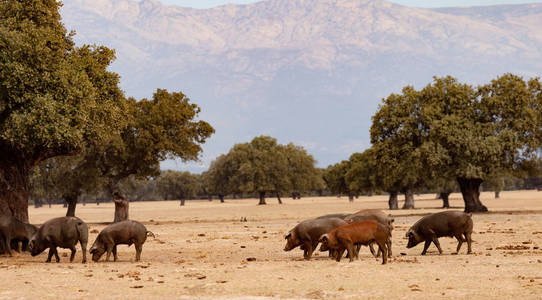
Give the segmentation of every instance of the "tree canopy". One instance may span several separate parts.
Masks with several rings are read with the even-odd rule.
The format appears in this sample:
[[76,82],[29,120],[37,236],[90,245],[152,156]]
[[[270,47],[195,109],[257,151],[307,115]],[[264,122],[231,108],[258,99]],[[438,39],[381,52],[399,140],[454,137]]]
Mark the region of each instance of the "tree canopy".
[[28,221],[28,183],[30,170],[45,159],[56,156],[76,153],[89,144],[97,144],[108,139],[122,127],[123,96],[118,86],[119,75],[106,70],[114,58],[114,52],[106,47],[98,46],[75,47],[72,38],[74,33],[68,33],[62,23],[58,10],[60,3],[53,0],[0,1],[0,86],[0,194],[4,195],[0,200],[0,215],[12,215],[23,221]]
[[[274,137],[260,136],[247,143],[236,144],[226,155],[218,157],[212,164],[207,175],[212,184],[216,184],[217,193],[257,193],[260,200],[259,204],[266,204],[265,199],[266,193],[274,193],[278,195],[295,191],[303,191],[320,187],[322,183],[317,171],[314,158],[301,147],[292,144],[284,145],[279,145]],[[279,195],[279,203],[281,202]]]
[[437,177],[456,178],[464,198],[466,211],[488,211],[479,199],[479,188],[484,179],[500,172],[510,172],[519,173],[536,157],[540,144],[542,118],[540,113],[541,103],[541,85],[538,79],[524,80],[520,77],[510,74],[506,74],[488,83],[476,88],[459,82],[453,77],[435,78],[433,82],[419,91],[407,86],[401,95],[391,94],[380,107],[373,120],[371,131],[371,139],[375,146],[396,152],[390,156],[407,163],[403,169],[400,162],[397,168],[401,177],[406,177],[407,186],[414,187],[428,178]]
[[158,192],[166,199],[172,200],[170,199],[180,200],[182,205],[184,205],[186,199],[195,198],[200,187],[200,182],[197,175],[192,174],[189,172],[169,171],[165,171],[157,178],[156,187]]

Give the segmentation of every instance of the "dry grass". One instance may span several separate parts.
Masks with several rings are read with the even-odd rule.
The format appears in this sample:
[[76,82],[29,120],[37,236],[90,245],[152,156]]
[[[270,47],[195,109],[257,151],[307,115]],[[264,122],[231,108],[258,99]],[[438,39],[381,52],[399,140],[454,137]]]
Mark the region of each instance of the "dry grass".
[[[284,240],[282,235],[301,220],[329,213],[352,212],[364,208],[384,208],[388,205],[385,197],[361,197],[351,204],[344,198],[308,198],[300,200],[285,199],[286,204],[279,206],[274,199],[268,199],[268,206],[256,206],[257,200],[229,200],[224,204],[213,202],[187,202],[187,207],[180,207],[178,202],[131,203],[131,218],[142,222],[156,234],[156,239],[149,238],[143,249],[142,262],[134,263],[135,251],[133,247],[119,246],[119,262],[81,264],[81,251],[76,254],[76,263],[68,263],[68,250],[60,249],[61,263],[45,263],[46,252],[36,257],[25,254],[14,257],[0,256],[0,299],[23,298],[33,299],[82,298],[146,299],[150,298],[207,299],[324,298],[329,299],[354,298],[396,299],[401,298],[429,298],[540,299],[542,291],[542,229],[542,191],[501,192],[501,199],[494,200],[491,193],[483,193],[483,201],[493,213],[474,215],[473,255],[466,255],[466,244],[459,255],[451,255],[457,243],[448,237],[440,240],[445,254],[439,256],[433,245],[426,256],[420,256],[423,245],[410,249],[405,248],[404,232],[423,214],[439,211],[440,201],[434,200],[434,195],[421,195],[416,198],[416,204],[420,209],[390,212],[396,216],[396,227],[393,238],[394,258],[386,266],[370,256],[368,249],[362,249],[361,260],[351,263],[344,260],[338,264],[322,254],[309,261],[303,261],[301,249],[283,253]],[[112,204],[93,205],[77,207],[77,215],[88,223],[91,230],[101,230],[114,217]],[[52,208],[29,209],[31,222],[38,224],[65,213],[64,207],[56,206]],[[462,207],[461,195],[453,194],[450,203],[458,209]],[[97,234],[91,232],[89,249]],[[238,222],[244,216],[249,222]]]

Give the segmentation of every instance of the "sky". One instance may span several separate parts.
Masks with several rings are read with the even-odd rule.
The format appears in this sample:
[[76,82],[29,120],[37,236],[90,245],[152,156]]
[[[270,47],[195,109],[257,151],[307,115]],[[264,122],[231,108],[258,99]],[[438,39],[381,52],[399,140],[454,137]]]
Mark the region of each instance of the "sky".
[[[389,0],[387,1],[407,6],[424,7],[437,7],[460,6],[469,6],[490,5],[511,4],[534,3],[542,2],[542,0]],[[207,8],[230,3],[239,4],[244,4],[256,2],[262,0],[157,0],[165,4],[199,8]]]

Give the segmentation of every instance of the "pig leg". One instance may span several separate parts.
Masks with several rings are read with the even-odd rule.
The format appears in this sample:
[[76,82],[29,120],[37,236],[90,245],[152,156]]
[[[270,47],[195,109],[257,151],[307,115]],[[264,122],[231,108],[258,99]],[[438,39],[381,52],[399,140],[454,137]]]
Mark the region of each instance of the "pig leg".
[[386,264],[387,263],[388,251],[386,244],[387,243],[381,242],[383,243],[378,243],[379,248],[379,252],[383,253],[382,254],[382,264]]
[[336,260],[337,262],[341,262],[340,261],[345,251],[345,248],[339,248],[341,249],[337,249]]
[[440,246],[440,244],[436,236],[433,236],[432,241],[435,245],[437,248],[439,252],[439,254],[442,254],[443,252]]
[[[380,253],[379,252],[375,252],[375,250],[373,244],[374,244],[372,241],[370,244],[369,242],[369,247],[372,255],[376,257],[379,257]],[[358,247],[360,247],[359,245]]]
[[313,250],[312,248],[312,244],[309,242],[305,242],[304,245],[305,251],[304,255],[304,259],[309,260],[311,260],[310,259],[312,255]]
[[118,258],[117,253],[117,245],[115,245],[112,250],[114,258],[115,263],[116,262]]
[[82,263],[86,263],[86,252],[87,242],[83,240],[80,240],[80,246],[81,244],[83,258]]
[[106,258],[107,263],[109,261],[113,246],[112,248],[111,245],[106,245],[106,249],[107,253]]
[[17,248],[18,246],[17,251],[18,253],[22,253],[23,243],[22,241],[18,241],[17,244]]
[[425,255],[431,243],[431,240],[426,240],[424,246],[424,248],[421,254],[421,255]]
[[463,242],[463,238],[460,233],[459,235],[457,235],[454,237],[458,240],[458,244],[457,246],[456,253],[454,254],[459,254],[459,252]]
[[[140,261],[140,258],[142,250],[142,244],[135,244],[136,252],[136,261]],[[312,250],[311,253],[312,255]],[[310,260],[310,257],[309,258]]]
[[58,262],[59,264],[60,260],[57,250],[57,249],[58,248],[54,247],[54,253],[57,264]]
[[69,248],[71,251],[70,259],[70,263],[72,263],[74,259],[76,251],[76,250],[75,246],[71,246],[73,247]]
[[356,256],[355,247],[353,243],[349,242],[346,243],[346,248],[348,253],[349,259],[350,262],[354,261],[354,258],[358,257]]
[[464,234],[466,238],[468,247],[468,251],[467,254],[471,254],[472,252],[471,245],[472,241],[471,236],[471,232],[468,232]]
[[9,234],[5,234],[4,236],[5,240],[5,243],[6,247],[5,245],[6,250],[11,258],[12,255],[11,246],[11,236],[10,238]]
[[54,251],[52,247],[49,249],[48,257],[46,261],[47,262],[51,262],[51,259],[54,253]]

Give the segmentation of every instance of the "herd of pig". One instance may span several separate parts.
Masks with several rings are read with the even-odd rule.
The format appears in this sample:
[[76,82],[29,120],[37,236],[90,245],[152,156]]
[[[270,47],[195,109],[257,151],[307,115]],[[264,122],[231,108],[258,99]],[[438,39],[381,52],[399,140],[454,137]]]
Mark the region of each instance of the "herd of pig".
[[[86,264],[86,249],[88,241],[88,227],[86,223],[77,217],[60,217],[49,220],[39,227],[21,222],[15,218],[5,216],[0,218],[0,243],[4,243],[4,247],[10,256],[13,254],[11,250],[13,241],[18,241],[18,247],[19,253],[22,249],[22,243],[28,241],[28,249],[33,257],[38,255],[47,249],[49,249],[48,257],[46,262],[50,262],[53,254],[57,262],[61,261],[57,252],[57,247],[63,248],[71,250],[70,262],[73,262],[75,256],[77,243],[80,243],[83,257],[82,262]],[[106,261],[109,261],[112,252],[116,262],[117,258],[117,245],[122,244],[135,245],[136,253],[136,261],[140,260],[143,245],[148,235],[154,236],[151,231],[147,231],[144,225],[136,221],[130,220],[125,220],[107,226],[100,232],[89,251],[92,256],[92,260],[97,262],[105,252],[107,252]]]
[[[329,251],[329,256],[340,262],[345,250],[350,261],[358,258],[361,245],[369,246],[372,254],[377,257],[382,256],[382,264],[386,264],[388,258],[392,256],[392,235],[394,219],[380,210],[368,209],[351,214],[330,214],[301,222],[286,234],[286,245],[283,251],[289,251],[299,246],[304,252],[304,258],[309,260],[317,246],[321,243],[320,251]],[[38,228],[30,224],[23,223],[12,217],[0,217],[0,241],[11,257],[12,241],[18,241],[19,252],[23,241],[28,241],[28,249],[34,257],[49,248],[47,262],[51,262],[52,255],[60,262],[56,247],[71,249],[70,262],[73,262],[76,251],[76,244],[80,243],[83,257],[82,262],[86,264],[86,250],[88,239],[88,225],[78,217],[62,217],[51,219]],[[446,211],[425,216],[415,223],[406,233],[408,240],[407,248],[411,248],[424,241],[423,256],[432,242],[442,255],[442,250],[438,241],[438,237],[455,237],[458,241],[457,254],[465,241],[468,245],[468,254],[471,254],[471,237],[473,226],[472,215],[457,211]],[[96,262],[107,252],[106,261],[110,259],[111,252],[117,261],[117,244],[135,245],[136,253],[136,262],[140,260],[143,245],[148,235],[155,236],[142,224],[131,219],[107,225],[99,234],[89,251],[92,256],[92,260]],[[374,243],[378,246],[378,251],[373,250]]]
[[[376,256],[382,256],[382,264],[386,264],[388,259],[392,254],[392,235],[394,219],[380,210],[368,209],[351,214],[330,214],[303,221],[296,226],[285,235],[286,243],[284,251],[289,251],[299,246],[304,252],[304,258],[309,261],[317,245],[321,243],[320,251],[329,251],[329,256],[339,262],[346,250],[348,258],[352,261],[357,258],[362,245],[369,246],[372,254]],[[439,237],[454,237],[458,240],[457,251],[458,254],[463,242],[467,242],[469,255],[472,251],[471,245],[472,241],[471,236],[473,228],[472,215],[457,211],[445,211],[426,216],[417,221],[406,233],[408,240],[407,248],[411,248],[425,241],[422,255],[425,255],[430,244],[434,243],[441,255],[442,251],[438,240]],[[373,248],[374,244],[378,245],[378,253]]]

